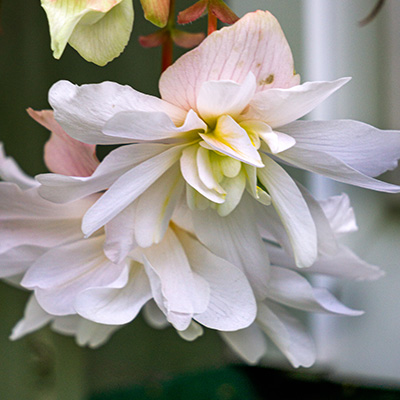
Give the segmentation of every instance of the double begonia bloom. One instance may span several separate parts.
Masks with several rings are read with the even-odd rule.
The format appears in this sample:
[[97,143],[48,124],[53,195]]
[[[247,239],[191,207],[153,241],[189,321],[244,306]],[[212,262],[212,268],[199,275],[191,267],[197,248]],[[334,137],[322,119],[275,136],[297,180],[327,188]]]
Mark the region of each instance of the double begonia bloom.
[[[50,323],[53,331],[76,336],[77,344],[97,347],[104,343],[117,329],[133,320],[143,307],[145,317],[154,328],[172,324],[185,340],[194,340],[203,333],[203,327],[216,329],[243,359],[253,364],[266,352],[265,334],[270,337],[294,366],[311,366],[316,356],[312,339],[306,330],[295,317],[290,314],[290,309],[348,315],[360,315],[359,311],[349,309],[332,296],[327,290],[315,288],[297,272],[291,255],[275,244],[284,233],[283,226],[276,226],[274,235],[265,230],[263,234],[271,248],[271,267],[269,277],[262,283],[267,289],[265,298],[256,302],[253,293],[244,273],[230,261],[211,252],[204,243],[226,243],[229,226],[220,217],[211,233],[201,232],[201,240],[194,235],[191,214],[185,208],[185,203],[181,204],[160,243],[146,248],[135,245],[129,252],[109,253],[110,245],[119,238],[120,227],[112,221],[89,238],[84,240],[80,227],[80,220],[88,208],[101,194],[94,195],[65,204],[50,203],[37,195],[37,182],[23,174],[13,160],[0,154],[0,177],[10,182],[0,183],[0,276],[34,291],[27,305],[24,316],[14,328],[10,338],[17,339]],[[73,175],[77,172],[89,174],[94,168],[93,148],[68,137],[53,119],[50,111],[37,112],[29,110],[30,115],[54,132],[45,149],[45,162],[54,169]],[[335,234],[354,230],[356,225],[346,197],[332,198],[325,204],[319,204],[304,191],[305,197],[318,222],[321,251],[326,252],[326,247],[338,246]],[[375,279],[381,275],[381,271],[357,258],[348,248],[337,248],[334,256],[322,258],[309,271],[351,279]],[[252,275],[253,259],[246,259],[246,273]],[[243,213],[247,202],[242,202],[235,211]],[[131,234],[124,242],[124,246],[134,238]],[[334,225],[328,218],[334,214]],[[236,242],[227,247],[234,250]],[[269,267],[265,258],[265,271]],[[132,216],[124,214],[127,221]]]
[[129,41],[133,25],[134,15],[132,0],[41,0],[41,4],[45,11],[48,19],[51,39],[51,47],[55,58],[59,60],[68,42],[86,60],[102,66],[120,55]]
[[[99,191],[107,190],[83,217],[82,230],[87,237],[112,220],[120,221],[126,232],[134,232],[140,246],[147,247],[162,240],[175,206],[184,191],[191,211],[212,209],[211,217],[198,218],[195,229],[214,229],[214,217],[228,221],[244,198],[250,197],[249,209],[260,203],[271,222],[280,218],[287,233],[298,267],[312,266],[318,255],[317,231],[315,220],[299,187],[278,162],[290,164],[343,182],[381,191],[398,192],[400,187],[376,180],[372,177],[396,166],[400,153],[400,132],[382,131],[357,121],[296,121],[347,82],[346,78],[331,82],[309,82],[299,85],[299,76],[294,73],[293,58],[285,37],[276,19],[268,12],[258,11],[246,15],[232,26],[213,33],[195,49],[185,54],[162,74],[159,85],[161,99],[140,93],[129,87],[109,82],[79,87],[65,81],[58,82],[50,89],[49,100],[55,112],[55,118],[70,136],[83,142],[94,144],[128,144],[112,151],[89,178],[46,174],[36,177],[41,184],[39,192],[46,199],[56,202],[68,202]],[[246,240],[251,244],[245,253],[254,259],[266,259],[259,240]],[[247,232],[254,231],[252,223],[260,217],[251,215],[250,209],[247,217],[240,218],[248,224],[234,228]],[[129,227],[122,212],[133,214]]]

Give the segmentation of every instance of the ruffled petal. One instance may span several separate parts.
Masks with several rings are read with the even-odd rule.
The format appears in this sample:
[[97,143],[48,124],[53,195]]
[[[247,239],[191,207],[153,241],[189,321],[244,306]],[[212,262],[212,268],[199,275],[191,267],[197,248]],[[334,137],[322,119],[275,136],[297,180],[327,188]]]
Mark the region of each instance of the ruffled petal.
[[245,361],[250,364],[255,364],[259,362],[261,358],[267,351],[267,342],[265,336],[257,324],[252,324],[247,328],[231,332],[219,332],[226,343]]
[[330,293],[325,288],[313,288],[309,282],[295,271],[283,268],[273,266],[271,269],[271,277],[269,285],[270,290],[268,296],[270,299],[287,306],[309,312],[324,312],[343,315],[355,316],[363,314],[363,312],[351,309],[347,307],[339,301]]
[[250,108],[242,118],[245,119],[258,119],[266,123],[273,128],[280,127],[294,121],[312,111],[316,106],[349,81],[349,78],[342,78],[335,81],[329,82],[307,82],[303,84],[286,89],[275,88],[261,92],[256,94],[250,103]]
[[229,80],[241,84],[251,71],[256,78],[258,92],[259,91],[276,87],[285,88],[299,84],[299,76],[294,74],[293,58],[287,41],[277,20],[268,12],[257,11],[246,15],[230,27],[226,27],[215,32],[204,40],[198,47],[182,56],[162,74],[159,85],[161,95],[163,99],[186,110],[192,109],[196,110],[196,103],[203,83],[208,81]]
[[91,287],[78,294],[75,304],[75,308],[78,314],[85,318],[94,322],[110,325],[122,325],[131,322],[138,314],[143,306],[152,296],[149,281],[142,265],[138,263],[131,263],[129,270],[129,276],[121,281],[118,279],[113,283],[105,287]]
[[400,133],[397,131],[381,130],[361,122],[349,120],[336,120],[332,121],[297,121],[284,127],[282,131],[290,135],[296,139],[297,147],[312,152],[328,154],[361,173],[370,176],[375,177],[386,171],[396,168],[400,155]]
[[193,220],[195,232],[200,241],[216,255],[228,261],[241,269],[245,274],[252,287],[257,299],[262,299],[266,297],[268,292],[269,266],[269,258],[265,245],[256,229],[255,229],[257,218],[247,200],[245,195],[242,200],[235,210],[225,217],[219,217],[215,210],[209,209],[202,211],[197,210],[193,212]]
[[186,112],[156,97],[143,94],[128,86],[124,86],[111,82],[105,82],[98,84],[78,86],[66,81],[60,81],[53,85],[49,92],[49,102],[53,109],[55,118],[70,136],[82,142],[96,144],[108,144],[129,143],[130,139],[112,137],[102,133],[102,129],[107,121],[119,112],[126,111],[162,112],[168,114],[174,123],[178,125],[184,121]]
[[309,209],[302,195],[297,186],[290,176],[275,162],[270,158],[263,155],[262,158],[266,168],[258,169],[258,176],[261,182],[267,189],[271,197],[273,205],[280,217],[289,237],[298,267],[308,267],[313,264],[317,257],[317,233],[315,225]]
[[200,275],[207,281],[210,286],[210,297],[206,312],[200,313],[195,313],[193,318],[205,326],[213,329],[217,329],[221,331],[233,331],[247,327],[254,321],[256,314],[256,302],[251,288],[244,274],[236,267],[225,260],[216,256],[198,242],[182,231],[177,231],[178,236],[184,248],[193,271]]
[[102,131],[105,135],[120,138],[125,138],[131,141],[157,141],[169,139],[184,139],[191,140],[192,136],[190,134],[191,131],[205,131],[207,128],[206,124],[198,116],[193,110],[190,110],[187,115],[183,124],[178,127],[174,124],[170,117],[164,112],[127,111],[118,113],[108,121]]
[[275,344],[279,349],[288,359],[292,365],[296,368],[300,366],[309,367],[314,364],[316,357],[316,351],[314,343],[304,326],[284,309],[272,303],[267,304],[259,304],[258,308],[257,323]]
[[174,164],[179,158],[184,146],[173,146],[167,150],[147,160],[136,166],[127,172],[118,179],[110,187],[88,211],[83,218],[82,223],[82,230],[86,236],[89,236],[108,222],[134,201]]

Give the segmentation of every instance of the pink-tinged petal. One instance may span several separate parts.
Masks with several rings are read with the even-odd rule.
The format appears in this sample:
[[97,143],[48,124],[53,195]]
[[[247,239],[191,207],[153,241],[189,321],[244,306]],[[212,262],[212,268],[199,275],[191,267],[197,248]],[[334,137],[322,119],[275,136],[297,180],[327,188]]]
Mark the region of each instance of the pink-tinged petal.
[[302,147],[296,145],[288,150],[279,154],[279,158],[283,161],[293,166],[323,175],[329,178],[345,183],[373,190],[391,193],[396,193],[400,192],[400,186],[380,181],[364,174],[355,169],[338,158],[326,152]]
[[240,84],[244,81],[249,72],[253,73],[256,78],[258,91],[275,87],[286,88],[299,84],[299,77],[293,73],[294,69],[292,54],[278,21],[268,12],[258,11],[246,15],[230,27],[226,27],[209,35],[198,47],[182,56],[170,67],[161,76],[159,87],[163,99],[186,110],[192,109],[196,110],[196,102],[201,88],[204,82],[216,80],[230,80]]
[[250,364],[255,364],[259,362],[261,358],[267,351],[267,342],[264,334],[256,324],[253,324],[246,328],[232,332],[219,332],[226,343],[243,359]]
[[302,117],[311,111],[319,104],[327,98],[350,80],[350,78],[342,78],[335,81],[329,82],[309,82],[286,89],[276,88],[257,93],[250,103],[250,108],[242,118],[245,119],[257,119],[263,121],[273,128],[277,128],[290,123]]
[[[383,276],[384,272],[378,267],[367,263],[361,259],[348,248],[342,245],[340,245],[336,254],[332,256],[320,256],[317,260],[311,267],[307,268],[307,273],[313,273],[326,275],[340,278],[356,280],[374,280]],[[283,250],[276,246],[268,245],[268,251],[270,255],[272,264],[293,269],[297,269],[294,259]]]
[[334,297],[326,288],[313,288],[307,280],[295,271],[284,268],[272,266],[271,269],[271,275],[269,283],[269,292],[268,297],[272,300],[287,306],[309,312],[321,312],[353,316],[360,315],[364,312],[348,308]]
[[144,251],[144,264],[149,277],[154,299],[158,305],[166,315],[168,320],[179,330],[185,330],[189,325],[194,313],[201,313],[205,311],[209,303],[210,295],[210,289],[208,283],[199,275],[193,272],[183,248],[175,233],[170,229],[166,233],[162,242]]
[[225,217],[220,217],[215,210],[209,209],[203,211],[195,210],[193,213],[193,220],[195,232],[200,241],[216,255],[228,261],[241,269],[245,274],[252,287],[257,299],[263,299],[267,296],[268,290],[269,268],[269,259],[267,250],[258,232],[254,227],[256,226],[257,218],[251,206],[244,195],[241,201],[234,211]]
[[155,25],[159,27],[164,27],[167,23],[169,14],[170,4],[170,0],[141,0],[141,4],[143,9],[145,18],[149,21]]
[[175,165],[164,174],[144,193],[136,200],[136,204],[134,222],[134,228],[136,240],[140,247],[148,247],[161,241],[169,225],[170,220],[174,210],[183,193],[185,185],[178,165]]
[[160,112],[127,111],[118,113],[108,121],[102,131],[105,135],[120,138],[126,138],[130,141],[158,141],[168,139],[192,140],[193,138],[189,131],[205,131],[207,128],[206,124],[201,120],[193,110],[190,110],[185,119],[184,124],[178,127],[173,123],[171,119],[166,113]]
[[0,141],[0,179],[15,184],[22,189],[28,189],[39,185],[37,182],[23,171],[12,157],[9,157],[5,154],[3,145]]
[[36,111],[28,107],[27,112],[34,120],[42,125],[52,132],[50,139],[46,142],[44,153],[44,158],[46,165],[51,172],[58,173],[63,175],[80,176],[90,176],[98,166],[99,162],[95,153],[95,145],[91,145],[80,142],[68,136],[59,124],[54,118],[53,111],[49,110]]
[[107,144],[130,143],[128,139],[111,137],[103,134],[102,130],[106,122],[117,113],[125,111],[162,112],[168,114],[174,123],[178,125],[182,124],[186,116],[186,112],[156,97],[140,93],[128,86],[124,86],[111,82],[105,82],[98,84],[78,86],[66,81],[60,81],[53,85],[49,92],[49,102],[53,109],[55,118],[70,136],[82,142],[96,144]]
[[254,321],[256,314],[256,302],[251,287],[242,271],[237,267],[210,252],[209,250],[191,237],[185,232],[177,230],[177,234],[184,248],[193,271],[205,279],[210,286],[210,296],[207,308],[204,312],[194,314],[193,318],[203,325],[212,329],[217,329],[223,331],[233,331],[247,327]]
[[141,163],[127,172],[114,182],[110,187],[88,211],[83,218],[82,223],[82,230],[87,237],[92,234],[108,222],[134,201],[160,177],[164,173],[178,161],[184,146],[173,146],[165,151]]
[[271,197],[273,206],[280,217],[289,237],[298,267],[309,267],[314,263],[317,257],[317,231],[311,214],[306,202],[296,184],[283,168],[267,156],[263,155],[262,158],[266,168],[258,169],[258,176],[261,182],[268,191]]
[[41,328],[50,322],[54,317],[43,310],[38,303],[34,295],[31,295],[25,308],[24,312],[24,316],[14,327],[10,336],[10,340],[17,340],[28,334],[33,332]]
[[400,157],[400,133],[397,131],[381,130],[361,122],[349,120],[335,120],[333,121],[297,121],[286,126],[282,131],[290,135],[296,139],[297,146],[305,150],[321,152],[329,154],[363,174],[374,177],[379,175],[386,171],[396,168]]
[[48,312],[55,315],[75,314],[74,303],[77,295],[84,290],[91,287],[99,287],[108,285],[116,280],[120,276],[125,264],[112,264],[105,256],[103,252],[104,236],[97,237],[78,241],[51,249],[35,262],[26,273],[21,283],[25,287],[35,290],[36,297],[40,305]]
[[42,184],[39,188],[39,192],[42,197],[56,203],[66,203],[106,189],[110,186],[121,176],[139,164],[161,153],[170,147],[162,144],[145,144],[140,144],[121,146],[110,152],[100,164],[91,177],[75,177],[53,174],[41,174],[35,177]]
[[284,308],[272,303],[268,302],[268,304],[259,304],[258,309],[257,322],[260,327],[269,337],[295,368],[300,366],[309,367],[314,364],[316,357],[316,349],[313,341],[307,330],[297,319],[287,312]]
[[247,133],[233,118],[228,115],[224,115],[219,118],[214,131],[199,134],[206,143],[215,151],[220,152],[233,158],[256,167],[262,167],[264,166],[261,160],[259,153],[252,143]]
[[123,279],[119,283],[119,279],[106,287],[95,287],[86,289],[78,295],[75,304],[75,308],[79,315],[94,322],[111,325],[122,325],[131,322],[138,314],[143,306],[152,296],[149,281],[142,265],[138,263],[131,263],[129,270],[128,280]]
[[215,125],[216,119],[220,116],[226,114],[235,118],[246,108],[256,92],[256,80],[254,74],[250,72],[246,77],[242,84],[238,84],[233,81],[222,80],[216,81],[207,81],[202,84],[197,101],[197,109],[201,117],[211,126]]

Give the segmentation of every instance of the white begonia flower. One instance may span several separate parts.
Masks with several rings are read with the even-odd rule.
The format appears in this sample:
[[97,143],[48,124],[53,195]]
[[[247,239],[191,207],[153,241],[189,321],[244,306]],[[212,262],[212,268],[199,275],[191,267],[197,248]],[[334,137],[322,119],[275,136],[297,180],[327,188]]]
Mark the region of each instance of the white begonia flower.
[[[245,275],[234,265],[214,255],[192,235],[172,223],[167,228],[163,239],[159,244],[143,249],[129,239],[119,244],[118,261],[112,262],[103,251],[119,232],[112,221],[89,239],[85,239],[80,228],[80,220],[88,208],[100,194],[92,195],[68,204],[54,204],[38,196],[36,186],[23,190],[13,183],[1,182],[0,187],[0,277],[9,278],[22,276],[21,285],[34,291],[39,308],[33,303],[15,334],[17,338],[26,332],[51,320],[55,327],[62,324],[58,318],[79,314],[90,321],[106,325],[123,325],[134,319],[146,302],[153,298],[158,306],[177,330],[186,331],[193,325],[192,318],[208,328],[231,331],[245,327],[253,322],[256,314],[255,298]],[[52,136],[45,148],[45,163],[59,159],[56,168],[67,173],[90,170],[93,165],[93,148],[67,137],[54,120],[51,113],[29,111],[31,115],[44,125],[53,129]],[[16,164],[4,156],[0,161],[4,175],[14,179]],[[75,156],[90,153],[92,157],[81,157],[82,165]],[[7,165],[12,168],[7,174]]]
[[191,209],[214,208],[214,215],[228,216],[232,214],[246,190],[267,209],[275,209],[287,233],[298,267],[312,266],[318,256],[317,231],[314,219],[298,186],[277,161],[320,173],[339,181],[381,191],[398,192],[400,187],[371,178],[395,166],[400,155],[400,132],[382,131],[356,121],[294,121],[307,113],[348,81],[344,78],[333,82],[310,82],[299,85],[299,76],[294,74],[292,54],[279,24],[269,12],[258,11],[246,15],[233,25],[210,35],[195,49],[185,54],[163,73],[159,83],[161,99],[140,93],[129,87],[109,82],[79,87],[65,81],[58,82],[50,90],[49,99],[58,121],[70,136],[87,143],[98,144],[128,144],[110,152],[90,178],[47,174],[36,176],[41,185],[40,194],[51,201],[64,203],[103,190],[108,190],[84,216],[82,228],[87,237],[114,218],[122,219],[122,211],[130,208],[137,209],[130,223],[124,220],[123,226],[127,233],[134,231],[139,245],[146,247],[161,240],[176,202],[180,181],[186,183],[187,202]]
[[[248,230],[251,225],[255,229],[258,222],[242,212],[248,207],[248,195],[233,213],[237,216],[230,221],[218,216],[214,220],[215,228],[209,232],[214,254],[194,237],[199,216],[205,218],[210,209],[190,214],[184,206],[178,207],[162,241],[158,245],[140,249],[131,239],[118,242],[117,252],[112,254],[119,263],[113,263],[104,255],[104,231],[100,230],[91,239],[84,239],[77,223],[95,196],[65,204],[55,204],[38,197],[36,184],[31,180],[32,188],[23,191],[12,183],[0,182],[0,220],[5,222],[3,236],[12,233],[8,241],[0,251],[0,275],[7,278],[24,275],[23,284],[35,290],[26,307],[24,316],[13,329],[11,339],[15,340],[48,324],[57,332],[75,336],[78,344],[99,347],[119,328],[133,319],[144,305],[145,316],[152,326],[158,328],[172,324],[183,339],[191,341],[203,334],[203,326],[218,330],[226,341],[248,362],[254,363],[266,351],[265,333],[271,338],[294,365],[310,366],[316,357],[313,342],[306,330],[284,307],[354,316],[360,313],[344,306],[325,290],[313,288],[302,276],[286,267],[295,268],[293,259],[283,251],[273,254],[274,266],[269,271],[267,258],[261,261],[251,257],[252,249],[266,245]],[[56,168],[68,173],[78,170],[89,172],[93,167],[93,149],[71,139],[67,139],[52,118],[52,113],[30,111],[31,115],[46,126],[53,128],[53,136],[46,146],[45,160],[48,164],[60,154]],[[321,253],[337,253],[334,234],[355,230],[354,216],[345,197],[331,199],[320,206],[304,191],[307,203],[317,222]],[[379,270],[357,259],[351,261],[358,277],[373,278],[379,275]],[[0,172],[14,181],[23,174],[13,161],[3,155],[0,159],[0,166],[9,165],[10,171],[0,167]],[[285,229],[278,218],[274,233],[259,229],[262,235],[285,246]],[[247,280],[234,263],[253,279],[252,286],[264,296],[257,302],[257,318],[255,323],[256,303]],[[112,242],[119,238],[118,228],[112,220],[106,227],[107,240]],[[53,237],[54,227],[63,225],[63,235]],[[253,267],[263,262],[268,275],[261,276],[261,269]],[[323,245],[324,241],[333,237],[334,244],[330,246]],[[333,275],[345,275],[342,267],[338,273],[332,268]],[[242,231],[235,229],[234,224],[242,224]],[[315,272],[326,273],[323,266]],[[82,154],[80,166],[76,154]],[[345,253],[339,261],[347,262]],[[329,221],[325,215],[332,216],[334,222]],[[276,267],[282,262],[290,265]],[[234,237],[240,231],[242,236]]]
[[40,0],[48,19],[51,38],[51,47],[55,58],[59,59],[68,43],[85,59],[101,66],[118,57],[128,43],[133,25],[134,16],[132,0]]

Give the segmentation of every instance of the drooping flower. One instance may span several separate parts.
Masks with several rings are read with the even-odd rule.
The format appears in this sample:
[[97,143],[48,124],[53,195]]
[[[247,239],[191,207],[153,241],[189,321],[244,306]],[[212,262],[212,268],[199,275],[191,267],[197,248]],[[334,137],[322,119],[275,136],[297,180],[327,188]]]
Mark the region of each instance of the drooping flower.
[[40,0],[48,19],[51,38],[51,47],[55,58],[59,60],[68,42],[85,59],[101,66],[105,65],[120,54],[128,43],[132,29],[134,16],[132,0]]
[[[278,215],[287,233],[298,267],[312,266],[318,254],[317,233],[314,218],[299,188],[290,176],[277,162],[282,162],[330,177],[339,181],[381,191],[398,192],[400,187],[371,178],[395,166],[400,155],[400,132],[382,131],[357,121],[296,121],[346,83],[347,78],[331,82],[309,82],[299,85],[299,75],[294,74],[292,53],[278,23],[270,13],[259,11],[248,14],[233,25],[212,34],[195,49],[185,54],[163,73],[159,83],[161,99],[140,93],[129,87],[107,82],[79,87],[64,81],[56,83],[50,91],[49,99],[58,121],[70,136],[86,143],[101,144],[128,144],[111,152],[90,177],[73,177],[46,174],[36,177],[42,185],[39,191],[42,196],[54,202],[68,202],[98,191],[108,189],[84,216],[82,229],[88,237],[109,221],[120,217],[122,210],[135,209],[135,226],[147,227],[139,231],[132,225],[126,229],[135,231],[136,239],[143,248],[161,240],[176,203],[178,182],[185,180],[187,201],[191,210],[211,208],[214,216],[232,216],[246,191],[253,197],[253,204],[262,203],[266,213]],[[253,258],[265,259],[261,250]]]
[[[186,331],[193,323],[192,319],[212,329],[235,330],[248,326],[254,320],[256,312],[254,295],[244,274],[237,267],[214,255],[192,235],[172,222],[166,228],[166,234],[159,244],[143,249],[136,244],[132,236],[127,236],[109,251],[110,245],[120,238],[119,227],[113,220],[88,239],[84,239],[80,226],[81,219],[87,209],[101,194],[92,195],[67,204],[54,204],[38,196],[36,181],[31,187],[22,189],[14,183],[0,182],[0,277],[19,282],[23,287],[33,290],[35,298],[29,303],[25,317],[13,335],[17,337],[53,320],[52,325],[59,326],[65,317],[79,315],[90,321],[106,326],[126,324],[133,320],[148,301],[152,298],[171,324],[179,331]],[[30,114],[37,120],[54,131],[45,148],[45,162],[59,160],[56,169],[69,173],[91,170],[93,162],[93,148],[68,137],[54,120],[50,111],[36,112],[31,110]],[[0,160],[0,172],[5,172],[9,164],[13,170],[1,175],[12,178],[15,164],[9,159]],[[77,325],[82,326],[81,317],[72,319]],[[112,328],[104,328],[108,333]],[[88,151],[91,157],[85,157]]]

